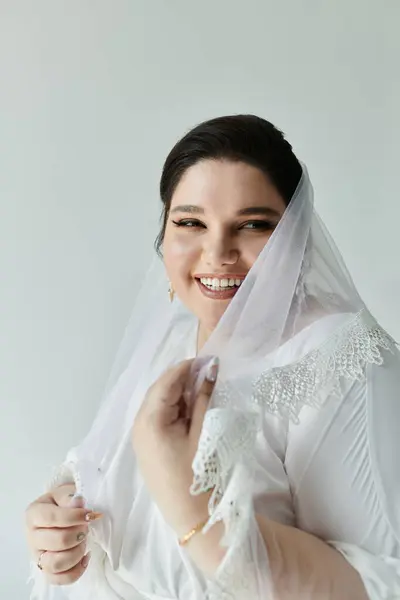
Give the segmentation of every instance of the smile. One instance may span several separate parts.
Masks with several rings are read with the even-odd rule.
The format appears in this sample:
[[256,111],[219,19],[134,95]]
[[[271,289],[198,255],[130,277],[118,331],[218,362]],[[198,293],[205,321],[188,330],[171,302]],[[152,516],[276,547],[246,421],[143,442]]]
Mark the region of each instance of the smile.
[[226,274],[227,275],[217,277],[213,276],[199,276],[194,278],[200,290],[206,297],[219,300],[230,299],[234,296],[244,280],[244,276],[240,275]]

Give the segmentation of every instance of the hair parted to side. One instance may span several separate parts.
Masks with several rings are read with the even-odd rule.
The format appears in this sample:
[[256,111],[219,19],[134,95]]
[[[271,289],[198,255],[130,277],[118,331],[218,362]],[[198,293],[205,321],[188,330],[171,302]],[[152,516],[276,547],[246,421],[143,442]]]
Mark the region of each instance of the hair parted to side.
[[268,121],[254,115],[233,115],[215,118],[201,123],[187,133],[171,150],[165,161],[160,182],[160,194],[163,205],[161,230],[155,241],[156,252],[160,255],[173,194],[183,175],[190,167],[203,160],[226,160],[234,162],[244,162],[261,170],[275,186],[288,206],[302,176],[302,168],[289,143],[284,137],[283,133]]

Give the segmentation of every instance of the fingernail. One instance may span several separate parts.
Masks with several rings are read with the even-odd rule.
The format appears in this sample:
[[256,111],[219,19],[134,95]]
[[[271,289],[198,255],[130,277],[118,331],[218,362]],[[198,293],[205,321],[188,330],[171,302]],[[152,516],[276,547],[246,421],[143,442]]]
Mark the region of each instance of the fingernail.
[[91,553],[89,551],[89,553],[85,555],[82,559],[81,563],[84,569],[85,568],[86,568],[90,560]]
[[72,507],[81,508],[85,506],[85,500],[83,496],[79,494],[74,494],[71,499],[70,502],[70,506]]
[[99,512],[91,511],[85,515],[85,521],[90,522],[97,520],[103,517],[103,513]]
[[77,537],[77,541],[80,542],[81,542],[86,538],[86,534],[83,532],[79,532],[81,533],[78,533]]
[[215,382],[217,378],[219,365],[219,361],[218,357],[213,357],[209,364],[207,368],[206,378],[209,382],[213,383]]

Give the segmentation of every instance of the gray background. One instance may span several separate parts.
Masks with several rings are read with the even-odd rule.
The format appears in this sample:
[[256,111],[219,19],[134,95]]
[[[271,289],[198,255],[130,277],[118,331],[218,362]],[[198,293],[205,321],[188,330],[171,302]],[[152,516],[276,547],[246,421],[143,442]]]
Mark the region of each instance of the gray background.
[[199,120],[227,113],[252,111],[271,120],[286,132],[300,158],[307,162],[316,191],[317,208],[331,230],[366,301],[381,323],[400,339],[398,308],[400,303],[398,145],[400,125],[399,37],[400,3],[396,0],[267,1],[243,0],[87,1],[0,0],[0,318],[1,485],[0,512],[0,598],[21,600],[29,597],[25,583],[28,572],[28,558],[23,537],[23,508],[41,492],[52,468],[62,459],[68,448],[79,440],[90,424],[141,278],[150,257],[159,217],[158,180],[163,159],[176,139]]

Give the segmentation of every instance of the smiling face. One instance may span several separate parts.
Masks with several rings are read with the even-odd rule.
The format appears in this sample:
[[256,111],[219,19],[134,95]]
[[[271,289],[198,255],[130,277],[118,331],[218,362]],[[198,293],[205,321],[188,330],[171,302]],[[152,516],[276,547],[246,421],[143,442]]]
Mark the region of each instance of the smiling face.
[[199,320],[203,330],[209,333],[213,330],[248,272],[265,245],[286,209],[286,204],[277,190],[261,170],[242,162],[230,162],[226,160],[204,160],[190,167],[183,175],[173,195],[166,225],[163,247],[163,255],[168,276],[178,297]]

